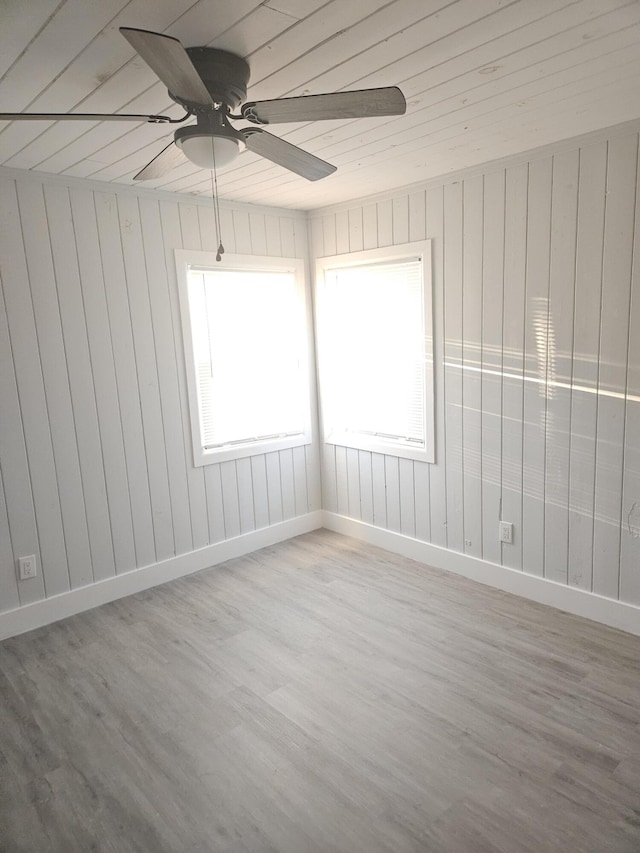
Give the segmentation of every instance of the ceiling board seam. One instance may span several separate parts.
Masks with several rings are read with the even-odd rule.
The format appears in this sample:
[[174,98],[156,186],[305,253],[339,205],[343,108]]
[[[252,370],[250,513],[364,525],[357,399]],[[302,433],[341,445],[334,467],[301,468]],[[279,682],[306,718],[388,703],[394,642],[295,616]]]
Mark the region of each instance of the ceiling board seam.
[[51,22],[55,16],[65,4],[68,0],[60,0],[60,1],[54,10],[46,19],[21,52],[15,58],[11,64],[0,77],[0,83],[11,70],[14,66],[27,52],[33,43],[41,34]]

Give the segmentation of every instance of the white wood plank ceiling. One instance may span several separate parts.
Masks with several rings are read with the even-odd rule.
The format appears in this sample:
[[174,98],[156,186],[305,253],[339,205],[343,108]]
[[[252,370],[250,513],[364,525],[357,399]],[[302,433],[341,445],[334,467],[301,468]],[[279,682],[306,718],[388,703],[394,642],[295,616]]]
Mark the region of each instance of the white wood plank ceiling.
[[[578,134],[640,117],[640,1],[622,0],[308,0],[99,0],[0,0],[0,111],[144,112],[182,115],[160,82],[119,33],[119,26],[137,27],[175,35],[185,46],[208,45],[232,51],[247,59],[251,67],[250,100],[399,84],[408,101],[407,114],[402,117],[279,125],[271,131],[337,165],[336,174],[312,184],[246,151],[219,179],[220,197],[306,210],[417,182]],[[166,125],[82,122],[0,122],[0,163],[10,167],[130,184],[135,173],[171,140],[173,130]],[[210,174],[188,164],[147,185],[183,193],[210,193]]]

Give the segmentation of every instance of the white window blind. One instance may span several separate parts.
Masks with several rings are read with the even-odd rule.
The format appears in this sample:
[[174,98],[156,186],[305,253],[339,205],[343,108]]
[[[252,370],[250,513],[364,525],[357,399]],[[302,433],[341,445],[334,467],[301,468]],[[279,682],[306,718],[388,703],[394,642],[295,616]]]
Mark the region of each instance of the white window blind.
[[[430,459],[433,453],[431,400],[427,397],[432,390],[432,374],[430,317],[425,316],[428,298],[425,294],[425,264],[423,255],[379,258],[382,249],[336,259],[321,259],[318,270],[319,347],[322,403],[325,439],[331,443],[368,448],[410,457]],[[393,247],[391,251],[398,253],[401,247]]]
[[304,317],[294,271],[224,269],[219,271],[189,268],[187,277],[188,303],[197,395],[201,451],[208,451],[303,434],[307,426],[308,397],[306,369],[300,354],[305,342]]

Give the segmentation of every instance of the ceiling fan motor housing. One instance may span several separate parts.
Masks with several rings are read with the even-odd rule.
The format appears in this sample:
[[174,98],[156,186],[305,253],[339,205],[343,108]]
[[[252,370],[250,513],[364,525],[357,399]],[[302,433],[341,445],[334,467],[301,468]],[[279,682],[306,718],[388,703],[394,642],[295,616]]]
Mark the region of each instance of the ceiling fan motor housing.
[[[241,58],[229,52],[213,48],[201,47],[186,48],[187,53],[214,102],[221,103],[232,109],[246,100],[250,71],[248,64]],[[212,107],[187,101],[175,95],[169,90],[170,96],[176,101],[192,112],[197,113]]]

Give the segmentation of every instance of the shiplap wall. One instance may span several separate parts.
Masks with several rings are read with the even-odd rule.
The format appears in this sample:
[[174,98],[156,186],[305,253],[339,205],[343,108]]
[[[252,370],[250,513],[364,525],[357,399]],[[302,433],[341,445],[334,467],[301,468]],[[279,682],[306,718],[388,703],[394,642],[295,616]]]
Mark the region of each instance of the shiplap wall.
[[[212,206],[126,190],[102,191],[86,184],[0,174],[0,249],[2,285],[0,304],[0,611],[8,610],[306,513],[320,507],[318,447],[309,446],[198,468],[192,462],[183,351],[173,252],[174,248],[217,250]],[[307,258],[307,227],[304,215],[227,205],[220,210],[226,252]],[[17,582],[15,562],[19,556],[36,553],[40,571],[35,579]]]
[[[638,251],[638,134],[628,132],[581,147],[567,147],[515,164],[368,203],[314,213],[310,223],[312,256],[318,257],[429,238],[433,241],[435,363],[436,377],[436,465],[327,445],[322,448],[323,500],[325,509],[418,539],[628,603],[640,604],[640,275]],[[497,524],[501,518],[514,524],[514,545],[500,544]]]

